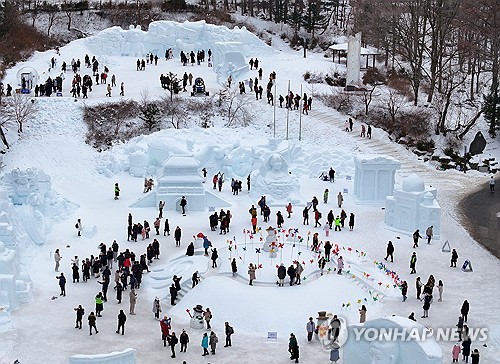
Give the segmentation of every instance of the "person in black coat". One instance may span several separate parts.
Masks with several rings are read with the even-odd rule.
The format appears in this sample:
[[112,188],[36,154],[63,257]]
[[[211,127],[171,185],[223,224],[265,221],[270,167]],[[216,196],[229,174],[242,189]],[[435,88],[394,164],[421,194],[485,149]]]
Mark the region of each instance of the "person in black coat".
[[189,343],[189,337],[184,328],[179,338],[180,346],[181,344],[180,352],[186,352],[187,348],[187,344]]
[[173,277],[173,283],[177,291],[180,291],[181,290],[181,286],[180,282],[182,279],[182,277],[177,277],[175,274]]
[[469,310],[469,304],[467,300],[465,300],[461,308],[461,314],[464,320],[464,322],[467,322],[467,318]]
[[284,217],[282,215],[281,211],[278,211],[276,215],[277,217],[277,227],[280,228],[281,228],[283,223],[284,223]]
[[293,286],[294,280],[296,276],[296,270],[292,263],[288,268],[287,273],[290,279],[290,286]]
[[463,361],[468,362],[468,358],[470,354],[471,341],[470,337],[467,337],[462,343],[462,349]]
[[118,302],[118,304],[120,304],[122,299],[123,287],[121,283],[119,282],[118,281],[115,287],[116,291],[116,298]]
[[459,257],[458,254],[454,248],[452,251],[451,258],[451,262],[450,267],[456,267],[457,262]]
[[214,249],[213,247],[212,252],[211,258],[212,262],[212,268],[216,268],[217,266],[218,253],[215,247]]
[[194,244],[192,241],[188,246],[186,251],[186,255],[189,256],[194,256],[195,249]]
[[233,278],[236,274],[237,272],[237,263],[235,258],[234,257],[231,263],[231,266]]
[[178,342],[178,340],[176,336],[175,332],[171,332],[173,333],[168,337],[168,342],[171,349],[172,353],[171,357],[174,358],[176,357],[175,352],[175,346]]
[[122,331],[122,335],[124,335],[124,329],[125,323],[127,318],[126,315],[123,310],[120,310],[120,312],[118,315],[118,328],[116,332],[117,333],[119,333],[121,327]]
[[426,293],[424,297],[424,302],[423,307],[424,313],[422,317],[420,318],[428,318],[428,310],[429,310],[431,305],[432,299],[433,298],[431,294]]
[[181,237],[182,233],[181,228],[178,226],[177,226],[174,233],[174,238],[176,243],[176,247],[180,246],[181,241]]
[[330,255],[332,247],[331,243],[328,241],[326,241],[324,245],[324,249],[325,259],[328,263],[330,260]]
[[169,290],[171,297],[171,305],[173,306],[175,305],[175,301],[177,297],[178,292],[174,284],[172,283],[169,289]]
[[277,270],[278,280],[278,286],[283,287],[284,285],[284,280],[286,276],[287,272],[286,273],[286,268],[283,263],[281,263]]
[[59,280],[60,291],[61,290],[60,296],[64,296],[66,295],[65,288],[66,283],[66,279],[63,273],[60,274],[60,275],[55,278]]
[[401,285],[401,289],[403,298],[403,302],[405,302],[407,298],[408,286],[406,281],[403,281]]
[[391,262],[393,262],[393,259],[394,247],[391,241],[389,241],[387,246],[386,251],[387,254],[385,258],[386,262],[389,256],[391,258]]
[[83,307],[80,305],[76,308],[73,309],[76,311],[76,324],[75,328],[77,328],[81,329],[82,327],[82,319],[85,312]]

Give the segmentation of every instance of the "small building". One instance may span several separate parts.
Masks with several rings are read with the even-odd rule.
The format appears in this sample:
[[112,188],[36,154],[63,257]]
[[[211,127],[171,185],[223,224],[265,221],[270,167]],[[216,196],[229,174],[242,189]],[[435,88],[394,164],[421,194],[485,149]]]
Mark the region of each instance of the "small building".
[[[334,63],[347,63],[348,42],[344,43],[336,44],[330,46],[328,49],[332,51],[332,59]],[[378,51],[369,48],[361,47],[360,56],[366,61],[361,63],[362,66],[364,62],[366,67],[360,66],[364,69],[367,69],[371,67],[374,68],[375,66],[376,56],[379,55]],[[337,57],[337,62],[335,61]]]
[[441,209],[436,199],[437,193],[437,189],[430,186],[426,187],[423,182],[416,174],[412,174],[405,178],[401,186],[394,189],[393,195],[386,198],[385,223],[388,229],[408,234],[412,234],[418,228],[421,232],[422,237],[428,226],[433,226],[433,235],[434,239],[440,239],[440,217]]

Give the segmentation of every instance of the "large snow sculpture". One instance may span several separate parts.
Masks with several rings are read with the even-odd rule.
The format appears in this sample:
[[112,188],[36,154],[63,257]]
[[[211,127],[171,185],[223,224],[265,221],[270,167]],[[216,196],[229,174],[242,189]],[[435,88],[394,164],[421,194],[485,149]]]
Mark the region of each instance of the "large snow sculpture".
[[429,226],[433,226],[433,232],[435,240],[440,238],[440,215],[441,209],[436,199],[437,192],[436,188],[430,187],[426,187],[421,179],[416,174],[412,174],[403,180],[402,186],[394,189],[393,196],[386,197],[385,223],[389,229],[406,233],[412,233],[417,229],[424,231]]
[[387,196],[391,196],[393,191],[395,179],[395,171],[401,167],[401,163],[392,157],[373,155],[358,155],[354,161],[355,166],[354,189],[354,194],[358,203],[364,204],[373,203],[378,203],[383,204]]
[[38,83],[40,79],[40,78],[39,74],[35,68],[27,66],[20,68],[16,76],[18,85],[25,89],[33,89]]
[[143,57],[148,53],[152,53],[162,57],[167,49],[172,49],[177,54],[181,51],[187,52],[212,49],[214,70],[218,75],[218,82],[223,85],[230,74],[235,82],[245,78],[248,71],[248,65],[244,58],[253,55],[260,55],[266,52],[270,53],[272,49],[255,35],[247,31],[245,27],[230,29],[205,23],[205,21],[179,23],[170,21],[158,21],[150,24],[147,32],[143,31],[138,27],[131,26],[127,31],[116,26],[102,31],[96,35],[85,40],[86,44],[90,51],[97,55],[118,55],[136,57]]
[[356,90],[360,85],[360,66],[361,44],[361,31],[353,36],[349,36],[348,42],[347,63],[346,88],[347,91]]
[[[362,325],[354,325],[348,326],[348,337],[347,341],[343,347],[344,357],[348,359],[349,364],[408,364],[412,363],[425,364],[443,364],[442,351],[439,345],[433,337],[426,336],[429,329],[422,325],[409,319],[397,316],[392,316],[371,320],[366,322]],[[395,337],[400,340],[386,339],[384,333],[396,333],[401,335]],[[422,340],[415,340],[416,336]],[[388,334],[387,337],[394,337]],[[414,336],[410,336],[413,332]]]
[[183,196],[187,199],[186,211],[204,211],[207,206],[229,207],[232,204],[210,191],[205,191],[203,183],[204,180],[200,173],[201,168],[199,163],[193,156],[187,155],[171,155],[163,164],[162,176],[158,180],[158,185],[154,192],[132,205],[132,207],[153,207],[158,205],[159,201],[165,201],[165,210],[172,210],[181,211],[180,202]]
[[299,185],[298,178],[290,174],[288,168],[288,164],[284,157],[277,153],[270,155],[265,163],[261,166],[259,170],[253,173],[253,186],[251,191],[251,195],[256,198],[266,194],[268,205],[283,205],[289,202],[296,203],[300,203]]

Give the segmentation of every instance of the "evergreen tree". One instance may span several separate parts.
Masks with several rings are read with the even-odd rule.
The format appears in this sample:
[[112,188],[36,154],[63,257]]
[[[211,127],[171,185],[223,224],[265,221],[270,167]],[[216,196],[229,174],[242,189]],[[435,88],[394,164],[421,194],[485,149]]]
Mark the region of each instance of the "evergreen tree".
[[498,88],[493,91],[489,95],[484,97],[483,107],[483,111],[484,117],[487,121],[489,125],[489,133],[491,137],[496,137],[496,132],[500,127],[500,98],[498,92]]
[[160,121],[161,112],[157,105],[154,103],[148,103],[146,104],[140,108],[141,113],[139,116],[140,119],[143,120],[145,125],[148,129],[148,131],[152,131],[153,128],[159,125]]
[[307,32],[311,34],[313,39],[315,38],[315,34],[317,30],[324,32],[329,24],[329,20],[330,16],[327,14],[326,9],[323,8],[321,1],[315,0],[311,0],[306,4],[305,12],[302,17],[302,25]]

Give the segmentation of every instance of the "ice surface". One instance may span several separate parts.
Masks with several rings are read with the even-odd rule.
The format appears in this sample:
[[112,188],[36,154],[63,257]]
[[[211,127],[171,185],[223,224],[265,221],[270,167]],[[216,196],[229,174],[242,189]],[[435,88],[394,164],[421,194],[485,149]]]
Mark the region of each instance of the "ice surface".
[[129,348],[119,352],[112,352],[108,354],[82,355],[81,354],[72,356],[68,359],[70,364],[84,364],[88,363],[97,364],[136,364],[136,350]]

